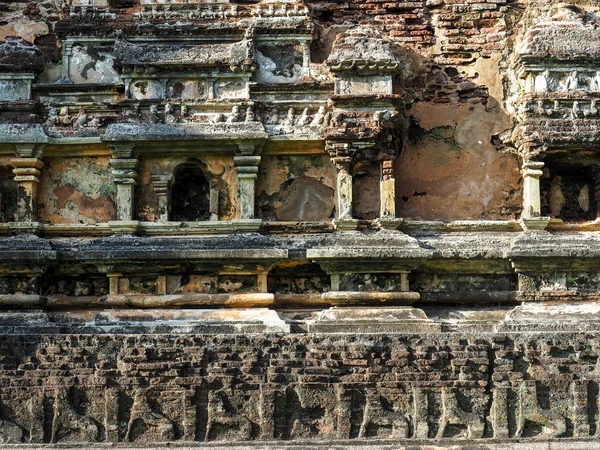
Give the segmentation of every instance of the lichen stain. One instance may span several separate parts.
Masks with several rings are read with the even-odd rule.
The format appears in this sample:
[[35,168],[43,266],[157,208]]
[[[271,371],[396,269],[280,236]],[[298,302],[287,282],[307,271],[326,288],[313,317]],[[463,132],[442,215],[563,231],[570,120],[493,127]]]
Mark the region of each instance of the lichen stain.
[[39,201],[39,217],[42,222],[58,224],[78,223],[85,224],[103,223],[116,219],[116,209],[115,204],[116,190],[111,178],[108,157],[86,157],[60,158],[56,157],[46,160],[40,184]]

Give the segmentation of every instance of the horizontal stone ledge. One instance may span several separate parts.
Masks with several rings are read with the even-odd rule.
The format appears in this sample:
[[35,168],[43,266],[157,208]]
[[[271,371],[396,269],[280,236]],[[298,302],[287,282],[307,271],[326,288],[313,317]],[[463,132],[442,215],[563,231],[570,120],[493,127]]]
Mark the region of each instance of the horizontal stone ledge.
[[523,300],[522,295],[519,291],[465,291],[461,292],[420,292],[420,303],[440,303],[463,304],[476,305],[497,304],[516,304]]
[[95,306],[118,307],[153,308],[171,308],[201,306],[208,307],[229,307],[233,308],[267,306],[272,305],[275,301],[275,294],[263,293],[222,293],[220,294],[172,294],[158,295],[130,294],[110,295],[99,297],[86,296],[82,297],[47,297],[44,304],[48,307],[84,307]]
[[307,307],[330,306],[353,305],[362,305],[369,306],[386,304],[393,305],[409,305],[419,300],[420,296],[418,292],[367,292],[345,291],[333,291],[324,293],[298,294],[275,294],[275,304],[284,307]]
[[125,243],[122,247],[92,250],[76,249],[59,250],[59,256],[68,259],[89,261],[94,260],[149,260],[205,260],[230,262],[232,260],[239,262],[246,260],[261,261],[288,258],[288,249],[220,249],[216,248],[208,249],[176,249],[163,246],[149,247],[144,249],[133,247],[128,247]]
[[[178,443],[176,442],[149,444],[84,444],[85,449],[151,450],[167,450],[171,449],[188,450],[220,449],[235,450],[346,450],[350,449],[385,450],[521,450],[590,450],[599,448],[597,439],[577,439],[573,440],[559,439],[546,440],[524,439],[520,441],[514,440],[475,439],[469,440],[426,440],[418,439],[414,440],[404,439],[399,440],[381,439],[365,439],[360,441],[351,440],[320,441],[316,440],[296,440],[288,442],[276,441],[250,442]],[[0,449],[15,449],[38,450],[56,449],[67,450],[80,450],[83,445],[69,444],[51,444],[45,445],[17,444],[9,445],[0,445]]]

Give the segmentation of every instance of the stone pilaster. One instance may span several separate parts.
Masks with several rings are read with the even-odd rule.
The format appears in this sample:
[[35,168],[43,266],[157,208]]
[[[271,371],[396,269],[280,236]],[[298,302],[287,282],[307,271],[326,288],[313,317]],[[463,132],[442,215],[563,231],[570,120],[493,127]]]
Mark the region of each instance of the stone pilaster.
[[171,182],[173,177],[172,174],[166,174],[162,175],[152,175],[152,181],[157,198],[158,204],[158,211],[157,213],[159,222],[164,223],[169,222],[169,213],[168,206],[169,190]]
[[240,144],[240,154],[233,157],[238,181],[239,215],[239,219],[255,219],[255,185],[258,174],[261,157],[257,155],[252,154],[254,150],[254,145],[244,145]]
[[380,184],[380,215],[376,222],[380,229],[398,229],[403,222],[403,219],[396,218],[395,189],[395,185],[396,181],[393,172],[393,160],[387,159],[382,161],[382,176]]
[[17,211],[17,222],[33,222],[37,221],[38,194],[38,189],[39,177],[41,173],[40,170],[44,165],[42,161],[36,157],[12,158],[11,163],[14,168],[13,172],[15,176],[14,180],[19,185],[17,202],[18,206]]
[[395,198],[395,179],[393,175],[393,160],[384,160],[382,163],[382,178],[380,186],[380,194],[381,198],[380,209],[380,218],[385,219],[393,219],[396,217]]
[[112,173],[114,182],[117,186],[117,220],[122,221],[129,221],[133,220],[134,197],[134,190],[137,183],[137,173],[138,159],[118,159],[111,159],[110,163],[113,169]]
[[523,209],[521,217],[521,224],[524,229],[529,230],[536,230],[545,229],[549,220],[547,217],[541,217],[541,207],[540,178],[543,173],[542,169],[545,163],[538,161],[525,161],[522,166],[523,172]]
[[73,83],[70,77],[70,58],[72,55],[72,50],[73,42],[69,41],[63,41],[62,62],[62,73],[60,78],[59,83],[64,84],[68,84]]
[[112,158],[110,162],[112,169],[113,180],[117,187],[117,220],[109,222],[110,227],[114,232],[130,234],[134,233],[137,229],[138,222],[133,219],[135,189],[138,173],[137,174],[138,160],[134,158]]

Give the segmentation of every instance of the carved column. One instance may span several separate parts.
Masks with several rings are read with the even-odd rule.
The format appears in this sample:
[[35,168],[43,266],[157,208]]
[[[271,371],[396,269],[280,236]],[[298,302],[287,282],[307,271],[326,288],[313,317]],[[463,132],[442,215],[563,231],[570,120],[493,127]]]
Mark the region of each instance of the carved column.
[[40,170],[44,165],[42,161],[36,157],[23,157],[21,158],[14,158],[10,161],[14,168],[13,172],[15,176],[14,180],[19,184],[17,202],[18,206],[17,211],[18,216],[17,219],[18,222],[35,222],[37,218],[38,190],[39,177],[41,173]]
[[544,165],[544,162],[532,161],[525,161],[522,166],[524,183],[523,184],[523,189],[524,193],[522,218],[529,218],[541,216],[540,181],[539,180],[543,173],[542,169]]
[[380,209],[380,219],[392,219],[396,218],[395,197],[395,179],[393,175],[393,160],[384,160],[382,163],[382,178],[380,186],[380,194],[381,198]]
[[338,202],[337,215],[337,219],[343,221],[352,220],[353,201],[352,182],[352,176],[350,170],[352,158],[348,157],[333,157],[332,162],[336,165],[337,171],[337,196]]
[[255,219],[255,185],[258,174],[261,157],[253,154],[255,146],[252,144],[239,144],[241,154],[234,156],[234,162],[236,170],[238,182],[238,193],[240,214],[239,219]]
[[61,79],[58,81],[61,83],[72,83],[70,76],[70,58],[72,55],[72,51],[73,41],[64,41],[62,45],[63,45],[62,59],[62,70]]
[[164,223],[169,221],[168,201],[169,195],[169,190],[171,182],[173,177],[172,174],[167,174],[163,175],[152,175],[152,181],[157,198],[158,204],[158,211],[157,213],[159,222]]
[[113,169],[113,179],[117,186],[117,220],[122,221],[129,221],[133,220],[134,195],[134,189],[137,182],[137,173],[138,159],[118,159],[111,159],[110,163]]
[[541,217],[541,205],[540,178],[543,174],[542,169],[545,163],[538,161],[524,161],[522,168],[523,170],[523,209],[521,217],[521,224],[524,229],[529,230],[536,230],[545,229],[549,220],[547,217]]

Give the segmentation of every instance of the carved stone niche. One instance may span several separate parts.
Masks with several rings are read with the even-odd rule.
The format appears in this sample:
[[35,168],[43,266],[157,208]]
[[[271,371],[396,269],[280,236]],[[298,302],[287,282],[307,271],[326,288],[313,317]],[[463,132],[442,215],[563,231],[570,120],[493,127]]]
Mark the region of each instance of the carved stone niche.
[[331,53],[326,62],[335,77],[335,94],[330,100],[332,107],[332,119],[322,131],[326,144],[326,148],[338,170],[338,209],[336,217],[336,226],[339,230],[356,228],[354,213],[357,205],[353,205],[353,169],[361,166],[368,172],[368,164],[378,163],[380,178],[379,192],[380,208],[373,214],[382,228],[397,228],[402,222],[395,217],[395,181],[393,176],[392,163],[399,153],[401,144],[399,137],[399,116],[397,109],[401,96],[394,93],[392,83],[393,75],[401,68],[401,62],[394,52],[394,44],[373,31],[360,27],[347,32],[336,39]]
[[255,68],[253,57],[254,47],[252,38],[247,37],[233,42],[203,42],[186,41],[182,43],[149,42],[141,43],[132,43],[121,39],[115,43],[114,53],[122,68],[122,78],[125,84],[125,92],[128,99],[142,100],[149,99],[180,99],[204,101],[218,99],[244,99],[249,97],[248,83]]
[[36,76],[44,67],[44,56],[36,46],[22,39],[13,37],[8,37],[0,43],[0,101],[22,101],[31,99],[31,85]]
[[151,178],[155,193],[157,197],[157,216],[159,222],[178,221],[218,221],[219,209],[219,189],[214,184],[213,176],[204,165],[194,162],[184,162],[176,167],[171,174],[153,174]]
[[524,161],[523,167],[524,193],[522,224],[525,229],[536,229],[545,228],[551,217],[578,222],[593,220],[597,218],[597,162],[593,154],[596,150],[599,136],[600,117],[597,103],[600,99],[600,68],[597,63],[600,57],[600,32],[593,23],[587,21],[587,14],[576,5],[560,3],[550,11],[550,18],[537,23],[526,31],[516,49],[516,55],[513,67],[519,81],[519,94],[516,103],[516,117],[519,122],[513,134],[513,142],[520,151]]
[[586,162],[575,163],[566,161],[562,158],[553,158],[547,157],[546,163],[540,185],[541,193],[541,211],[542,215],[561,219],[565,222],[578,222],[595,220],[598,215],[598,205],[600,201],[600,168],[596,162]]

